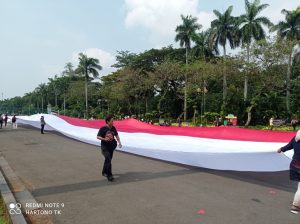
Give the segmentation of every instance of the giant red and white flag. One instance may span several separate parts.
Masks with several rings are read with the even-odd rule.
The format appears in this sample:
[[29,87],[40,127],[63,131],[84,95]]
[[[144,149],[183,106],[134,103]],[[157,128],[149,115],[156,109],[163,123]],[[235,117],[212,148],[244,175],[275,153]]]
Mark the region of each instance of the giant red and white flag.
[[[117,129],[123,145],[122,150],[131,153],[157,159],[195,166],[200,167],[223,170],[250,171],[280,171],[289,169],[289,165],[294,151],[289,151],[285,153],[277,154],[277,149],[283,146],[295,136],[295,133],[289,132],[282,132],[255,130],[232,127],[214,127],[210,128],[196,127],[165,127],[153,125],[133,119],[125,119],[127,120],[114,121],[114,125]],[[104,120],[85,120],[64,116],[49,115],[44,114],[45,120],[47,124],[44,130],[54,130],[74,139],[87,143],[95,145],[100,145],[100,141],[96,138],[99,128],[106,124]],[[19,124],[25,124],[40,128],[40,114],[29,116],[18,116],[17,120]]]

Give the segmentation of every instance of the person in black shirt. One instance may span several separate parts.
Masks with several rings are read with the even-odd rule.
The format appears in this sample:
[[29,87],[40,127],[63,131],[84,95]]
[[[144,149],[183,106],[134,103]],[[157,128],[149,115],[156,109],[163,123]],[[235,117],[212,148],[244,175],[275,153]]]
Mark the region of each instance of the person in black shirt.
[[4,120],[2,114],[0,114],[0,127],[2,130],[3,120]]
[[7,125],[8,119],[8,115],[6,114],[5,113],[4,122],[5,128]]
[[123,147],[122,146],[118,133],[116,129],[113,125],[113,117],[110,116],[105,119],[106,125],[100,128],[98,133],[97,135],[97,139],[101,140],[101,150],[103,155],[105,159],[103,167],[102,174],[103,176],[107,177],[108,181],[113,181],[114,179],[112,173],[112,167],[111,162],[113,157],[113,153],[117,146],[117,140],[119,144],[119,148]]
[[16,121],[17,119],[15,115],[13,115],[12,120],[12,128],[15,129],[17,128],[17,124]]
[[41,116],[40,120],[41,128],[41,134],[44,134],[44,128],[46,124],[44,117],[45,116]]
[[295,194],[292,206],[291,207],[291,212],[295,214],[299,213],[300,211],[300,129],[296,134],[296,136],[292,138],[290,142],[285,146],[277,150],[278,153],[285,152],[289,150],[294,149],[294,154],[292,160],[290,164],[290,180],[298,182],[298,188]]

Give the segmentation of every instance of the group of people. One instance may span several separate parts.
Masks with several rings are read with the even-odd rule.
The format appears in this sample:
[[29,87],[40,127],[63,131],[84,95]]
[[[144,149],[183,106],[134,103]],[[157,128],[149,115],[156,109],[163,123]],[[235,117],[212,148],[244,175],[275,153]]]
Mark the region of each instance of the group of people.
[[[296,131],[296,128],[299,123],[299,121],[295,118],[293,118],[290,123],[290,124],[293,128],[293,131]],[[273,115],[269,120],[269,129],[272,130],[273,130],[274,124],[274,120],[275,122]],[[286,124],[287,120],[276,120],[279,125]]]
[[[0,128],[1,130],[4,124],[4,127],[6,127],[8,122],[8,115],[6,114],[2,114],[4,115],[0,115]],[[13,130],[15,128],[17,128],[16,117],[14,114],[12,118],[11,117],[12,126]]]
[[[104,158],[104,162],[102,170],[102,175],[107,178],[108,181],[112,182],[114,179],[112,172],[112,160],[114,152],[117,147],[122,148],[121,141],[117,130],[114,125],[114,120],[112,116],[110,116],[105,119],[106,125],[100,128],[97,135],[97,139],[101,141],[101,151]],[[288,144],[278,149],[277,152],[280,153],[285,152],[289,150],[294,150],[294,154],[292,160],[290,164],[290,180],[298,182],[298,188],[295,194],[293,202],[291,206],[291,213],[300,213],[300,129],[296,134],[290,141]],[[41,134],[44,134],[44,128],[46,124],[44,117],[45,116],[41,116],[40,120],[41,128]],[[6,116],[1,116],[0,121],[1,127],[4,120],[6,126],[7,122]],[[16,123],[16,118],[14,115],[12,118],[12,123]]]
[[[0,129],[2,129],[2,128],[7,126],[8,120],[9,119],[7,114],[3,114],[5,115],[0,115]],[[13,115],[11,118],[12,127],[13,129],[17,129],[17,119],[16,115]],[[44,117],[45,116],[41,116],[40,120],[41,126],[41,134],[44,134],[44,128],[46,124]]]
[[5,128],[7,126],[8,118],[7,114],[3,115],[5,114],[1,115],[0,116],[0,127],[2,130],[3,124],[4,123]]

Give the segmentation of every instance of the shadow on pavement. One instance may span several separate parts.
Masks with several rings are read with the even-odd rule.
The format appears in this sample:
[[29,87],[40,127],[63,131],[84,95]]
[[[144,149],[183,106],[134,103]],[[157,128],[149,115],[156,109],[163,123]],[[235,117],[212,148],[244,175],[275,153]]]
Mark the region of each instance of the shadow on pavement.
[[243,171],[217,170],[205,168],[197,167],[181,164],[175,163],[168,161],[164,161],[153,158],[151,158],[122,151],[120,153],[128,154],[132,156],[144,158],[145,159],[157,161],[170,164],[187,169],[194,172],[201,172],[224,177],[249,183],[267,187],[281,190],[289,192],[295,192],[297,188],[297,183],[289,180],[289,171],[267,172],[257,172]]
[[193,168],[189,169],[185,169],[165,172],[158,173],[146,172],[130,172],[122,174],[115,174],[115,178],[116,178],[114,182],[108,182],[106,178],[102,177],[98,180],[63,185],[46,187],[33,190],[31,193],[36,197],[49,195],[62,193],[71,192],[93,188],[106,187],[104,186],[124,184],[127,183],[144,181],[162,178],[166,178],[174,176],[179,176],[183,175],[196,173],[201,172],[206,172],[211,174],[242,181],[248,182],[254,184],[260,185],[289,192],[295,192],[296,188],[296,183],[289,181],[287,171],[282,172],[270,173],[241,172],[229,171],[219,171],[197,168]]
[[233,179],[258,185],[276,189],[281,190],[288,192],[295,192],[297,187],[297,183],[289,180],[289,171],[271,172],[247,172],[229,171],[207,170],[205,172],[215,175],[221,176],[227,178]]
[[88,189],[93,188],[97,188],[106,186],[111,185],[123,184],[133,182],[137,182],[144,181],[161,178],[165,178],[175,176],[185,175],[197,172],[193,170],[183,169],[185,170],[178,170],[166,172],[159,173],[143,172],[130,172],[122,174],[115,174],[115,182],[108,182],[107,179],[101,176],[101,180],[88,181],[86,182],[70,184],[55,186],[48,187],[36,189],[31,192],[35,197],[49,195],[69,192]]

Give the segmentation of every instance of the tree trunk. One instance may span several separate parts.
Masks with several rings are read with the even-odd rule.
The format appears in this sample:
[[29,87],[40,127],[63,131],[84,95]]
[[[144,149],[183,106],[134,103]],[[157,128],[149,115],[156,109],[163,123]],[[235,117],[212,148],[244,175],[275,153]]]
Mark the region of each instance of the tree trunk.
[[86,114],[85,112],[86,116],[86,120],[88,117],[88,94],[87,90],[88,82],[87,73],[85,76],[85,94],[86,108]]
[[227,91],[227,79],[225,67],[226,52],[226,48],[224,44],[223,49],[223,53],[224,51],[223,58],[223,109],[224,111],[222,112],[225,112],[226,103]]
[[251,121],[252,117],[252,110],[254,107],[254,105],[251,105],[251,106],[247,108],[247,121],[245,125],[245,127],[248,127]]
[[292,55],[293,51],[292,50],[289,56],[288,63],[287,73],[286,80],[286,108],[289,113],[290,111],[290,81],[291,69],[292,59]]
[[65,93],[64,94],[64,103],[63,101],[64,114],[65,115],[66,104],[66,100]]
[[257,105],[257,102],[262,94],[264,88],[260,90],[257,94],[251,101],[251,105],[249,107],[248,106],[246,110],[248,118],[247,119],[247,123],[246,121],[245,127],[248,127],[251,121],[252,117],[252,112],[253,108]]
[[161,103],[162,101],[165,97],[167,93],[168,89],[166,89],[163,94],[160,98],[158,102],[157,108],[159,112],[160,115],[161,113]]
[[145,113],[148,113],[148,99],[146,95],[145,98]]
[[186,45],[186,66],[188,63],[188,47]]
[[[247,99],[248,91],[248,77],[249,71],[247,66],[247,71],[245,73],[244,88],[244,101],[248,100]],[[247,44],[247,62],[249,67],[250,58],[250,54],[249,56],[250,53],[249,50],[250,52],[250,46],[251,45]]]
[[42,113],[44,113],[44,106],[43,95],[42,98]]
[[[187,117],[187,75],[185,71],[185,80],[184,95],[184,121],[186,121]],[[188,63],[188,48],[186,45],[186,66]]]
[[57,107],[57,99],[58,95],[55,91],[55,107]]
[[130,102],[130,100],[128,100],[128,106],[129,114],[132,115],[132,106]]
[[203,84],[203,116],[205,114],[206,108],[206,93],[207,89],[206,88],[206,83],[204,79]]

